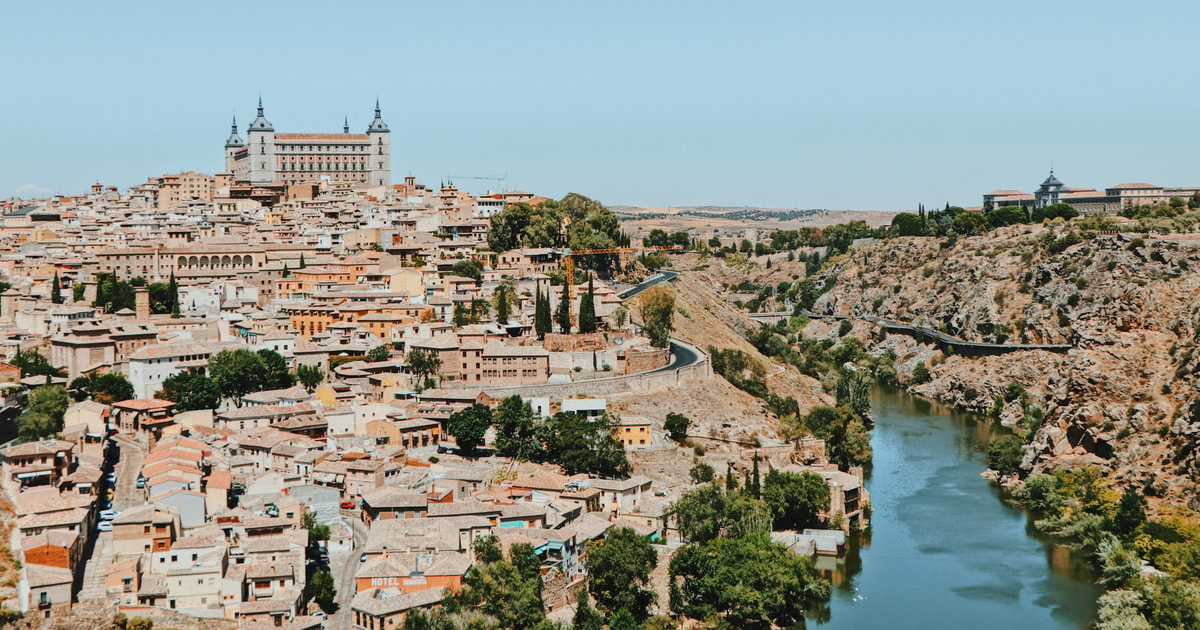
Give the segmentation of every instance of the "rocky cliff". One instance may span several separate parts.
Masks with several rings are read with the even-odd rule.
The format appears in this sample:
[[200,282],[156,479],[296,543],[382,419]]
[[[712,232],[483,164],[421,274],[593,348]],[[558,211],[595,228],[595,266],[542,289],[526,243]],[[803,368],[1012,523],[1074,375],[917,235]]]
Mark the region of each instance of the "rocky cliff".
[[[918,363],[928,365],[930,381],[909,384],[914,391],[967,408],[996,413],[1004,422],[1029,431],[1030,444],[1022,467],[1027,471],[1085,464],[1099,465],[1115,479],[1143,486],[1151,496],[1189,501],[1200,471],[1194,449],[1200,430],[1200,415],[1191,412],[1200,357],[1196,350],[1200,294],[1200,236],[1189,238],[1086,233],[1061,223],[1054,226],[1013,226],[982,236],[953,240],[929,238],[894,239],[865,246],[831,263],[817,278],[828,288],[811,309],[815,313],[877,316],[924,325],[974,342],[1070,343],[1075,347],[1064,353],[1025,351],[973,358],[946,354],[914,339],[858,326],[874,353],[893,351],[901,378],[910,378]],[[810,334],[829,324],[815,320]]]

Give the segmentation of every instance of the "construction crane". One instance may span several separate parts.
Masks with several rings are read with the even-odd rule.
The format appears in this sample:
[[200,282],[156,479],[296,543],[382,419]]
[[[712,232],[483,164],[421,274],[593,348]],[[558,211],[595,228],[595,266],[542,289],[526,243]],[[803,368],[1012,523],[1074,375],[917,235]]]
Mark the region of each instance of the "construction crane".
[[503,189],[503,182],[507,180],[507,175],[504,174],[499,176],[447,176],[447,181],[452,182],[457,179],[484,180],[488,180],[501,182],[501,186]]

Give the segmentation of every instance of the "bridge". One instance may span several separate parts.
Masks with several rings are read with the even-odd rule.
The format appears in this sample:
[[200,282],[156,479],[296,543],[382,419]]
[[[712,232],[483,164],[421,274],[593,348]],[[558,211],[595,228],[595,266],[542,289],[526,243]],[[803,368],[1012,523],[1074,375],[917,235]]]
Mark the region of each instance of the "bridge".
[[[883,326],[888,332],[908,335],[922,342],[934,342],[945,352],[969,356],[994,355],[1017,351],[1038,350],[1053,352],[1066,352],[1075,347],[1071,344],[1015,344],[971,342],[925,327],[872,316],[855,317],[847,315],[822,315],[802,310],[803,314],[811,319],[825,319],[838,320],[857,319]],[[761,323],[771,324],[787,320],[793,313],[782,311],[765,313],[750,313],[750,318]]]

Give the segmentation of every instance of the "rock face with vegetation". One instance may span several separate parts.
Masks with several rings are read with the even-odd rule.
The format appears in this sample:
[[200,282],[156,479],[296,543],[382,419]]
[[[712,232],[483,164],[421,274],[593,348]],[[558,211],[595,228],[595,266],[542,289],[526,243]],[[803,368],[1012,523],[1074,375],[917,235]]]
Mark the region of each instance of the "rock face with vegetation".
[[[1101,467],[1110,477],[1145,489],[1149,496],[1187,501],[1192,496],[1200,466],[1194,452],[1195,437],[1200,431],[1200,417],[1193,415],[1191,402],[1200,358],[1195,351],[1200,277],[1190,270],[1200,264],[1200,243],[1173,238],[1096,233],[1077,223],[1006,227],[981,236],[954,239],[896,238],[858,249],[831,263],[818,277],[828,288],[814,303],[813,313],[881,317],[924,325],[970,341],[998,343],[1068,343],[1075,347],[1067,352],[1026,351],[974,358],[950,355],[910,337],[884,333],[867,323],[856,324],[857,333],[869,339],[870,354],[894,353],[897,372],[916,392],[971,409],[990,412],[1025,434],[1029,442],[1020,468],[1026,472],[1089,464]],[[816,319],[809,328],[835,325]]]

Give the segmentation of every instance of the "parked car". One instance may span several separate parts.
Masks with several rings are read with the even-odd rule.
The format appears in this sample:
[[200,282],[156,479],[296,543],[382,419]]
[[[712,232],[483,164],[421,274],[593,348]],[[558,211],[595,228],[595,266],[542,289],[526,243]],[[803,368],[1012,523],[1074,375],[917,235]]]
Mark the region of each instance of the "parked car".
[[113,528],[112,523],[108,521],[102,521],[97,524],[97,531],[104,532],[111,532]]
[[136,487],[140,489],[144,488],[146,483],[146,478],[144,477],[139,476],[137,480],[136,481]]
[[365,562],[367,558],[367,554],[363,552],[360,556],[360,563],[364,563]]
[[120,513],[116,511],[111,509],[107,509],[99,512],[99,518],[103,521],[110,521],[115,519]]
[[105,475],[104,479],[107,483],[111,485],[115,485],[117,480],[117,476],[116,476],[115,472],[111,472]]
[[339,504],[342,509],[352,509],[357,507],[357,504],[353,501],[343,501]]

